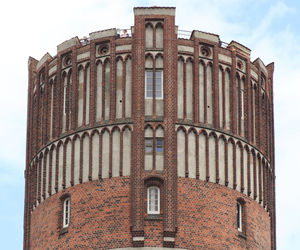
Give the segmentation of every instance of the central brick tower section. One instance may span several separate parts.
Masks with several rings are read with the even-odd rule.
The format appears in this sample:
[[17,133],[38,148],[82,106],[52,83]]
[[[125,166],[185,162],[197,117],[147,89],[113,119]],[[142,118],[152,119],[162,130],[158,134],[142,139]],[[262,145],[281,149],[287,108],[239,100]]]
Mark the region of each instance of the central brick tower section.
[[189,32],[179,30],[175,23],[175,7],[139,7],[134,9],[134,26],[126,30],[109,29],[90,33],[88,38],[79,39],[75,37],[57,46],[57,55],[52,56],[47,53],[39,61],[30,57],[28,64],[29,71],[25,202],[24,217],[24,249],[171,249],[276,249],[274,138],[273,105],[273,79],[274,63],[265,65],[261,59],[250,61],[251,50],[234,40],[228,44],[221,41],[218,35],[196,30]]

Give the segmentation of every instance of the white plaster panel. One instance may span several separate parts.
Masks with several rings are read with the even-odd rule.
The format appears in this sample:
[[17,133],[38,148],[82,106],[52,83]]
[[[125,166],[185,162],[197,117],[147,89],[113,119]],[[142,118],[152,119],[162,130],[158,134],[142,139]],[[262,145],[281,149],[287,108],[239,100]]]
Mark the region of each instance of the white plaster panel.
[[134,8],[134,15],[166,15],[175,16],[175,8],[169,8],[159,7],[157,8],[153,7],[149,8],[145,7],[146,8]]
[[96,120],[99,121],[101,120],[102,114],[102,63],[98,63],[97,68],[96,79],[97,83],[97,91],[96,108]]
[[163,41],[164,43],[163,34],[163,28],[162,26],[158,26],[157,28],[156,26],[156,49],[162,49],[163,47]]
[[251,194],[251,198],[254,199],[254,182],[255,178],[254,171],[254,167],[253,156],[251,152],[250,157],[250,174],[249,172],[250,176],[250,186]]
[[122,99],[123,75],[123,62],[120,60],[117,61],[116,69],[117,73],[116,74],[116,118],[118,119],[122,118],[122,104],[123,106]]
[[218,54],[218,58],[221,62],[222,61],[226,62],[230,64],[232,63],[232,58],[229,56],[224,55],[222,54]]
[[256,144],[256,100],[255,102],[256,97],[256,93],[255,88],[252,88],[252,109],[253,113],[252,116],[253,114],[252,124],[254,137],[253,138],[253,143]]
[[82,126],[83,124],[83,97],[84,73],[83,69],[81,68],[78,73],[79,76],[78,81],[78,127]]
[[226,129],[230,129],[230,123],[231,125],[230,118],[230,73],[227,71],[225,71],[225,121],[226,119],[225,125]]
[[151,99],[145,99],[145,115],[150,116],[152,116],[153,112],[153,100]]
[[164,169],[164,158],[163,154],[156,154],[156,164],[155,162],[156,166],[156,170],[161,171]]
[[145,159],[144,157],[145,161],[144,163],[145,167],[144,165],[145,170],[152,170],[153,168],[153,157],[152,153],[150,154],[145,154]]
[[256,156],[256,151],[255,153],[255,157],[254,162],[255,160],[255,165],[256,177],[255,175],[256,181],[256,187],[257,193],[256,191],[257,196],[257,200],[259,203],[259,162]]
[[178,45],[178,51],[187,52],[194,53],[194,47],[186,46],[182,45]]
[[207,84],[207,108],[206,106],[207,114],[207,122],[210,124],[214,123],[213,122],[213,95],[212,78],[212,67],[210,64],[207,68]]
[[67,76],[63,78],[63,82],[64,86],[63,91],[63,113],[62,111],[63,115],[62,128],[62,132],[65,132],[66,130],[66,109],[67,93]]
[[131,133],[129,129],[127,127],[123,132],[123,176],[128,176],[130,175],[131,163]]
[[153,130],[149,127],[147,127],[145,131],[145,137],[152,138],[153,136]]
[[62,190],[63,174],[63,152],[64,154],[63,145],[62,143],[61,146],[59,148],[59,153],[58,170],[58,191],[61,191]]
[[242,177],[244,181],[244,192],[247,196],[248,190],[248,176],[247,172],[248,174],[247,168],[248,170],[248,154],[246,150],[244,148],[243,152],[244,156],[243,161],[243,175]]
[[192,120],[193,118],[193,66],[192,62],[188,61],[186,64],[186,104],[187,118]]
[[106,37],[117,36],[117,30],[115,29],[106,29],[108,30],[103,30],[95,32],[93,32],[89,34],[90,36],[90,40],[93,40],[102,38]]
[[79,184],[79,179],[80,163],[80,139],[78,138],[76,138],[74,144],[74,185]]
[[46,174],[46,178],[45,182],[46,181],[45,190],[46,196],[44,197],[48,198],[49,196],[48,192],[49,182],[50,181],[49,176],[49,165],[50,159],[50,155],[49,151],[46,155],[46,160],[45,164],[46,170],[45,168]]
[[241,191],[241,167],[243,167],[242,164],[242,151],[239,145],[236,145],[236,181],[237,187],[236,185],[236,190]]
[[177,165],[178,177],[185,177],[185,135],[184,131],[180,130],[177,133]]
[[258,80],[258,76],[256,72],[251,69],[250,71],[251,75],[251,77],[253,77],[257,82]]
[[81,60],[82,59],[89,58],[90,56],[90,51],[87,51],[87,52],[80,54],[77,55],[77,61]]
[[71,170],[72,154],[72,143],[70,140],[67,144],[66,149],[66,188],[70,187],[71,185],[70,180],[71,182]]
[[192,130],[188,135],[188,164],[189,178],[196,178],[196,135]]
[[244,97],[245,93],[244,92],[245,80],[243,79],[239,82],[241,83],[240,87],[241,85],[241,115],[240,119],[241,123],[241,136],[244,136],[244,111],[245,101]]
[[108,178],[109,176],[109,156],[110,140],[108,131],[105,131],[102,136],[102,178]]
[[52,174],[50,182],[51,180],[51,195],[55,194],[55,183],[56,167],[56,148],[54,148],[52,152]]
[[57,65],[54,65],[54,66],[50,68],[48,72],[49,76],[55,72],[57,71]]
[[146,28],[145,34],[146,38],[146,48],[153,48],[153,29],[151,25],[147,25]]
[[112,177],[115,177],[121,175],[119,174],[120,172],[120,133],[118,130],[114,130],[113,134],[112,145]]
[[158,58],[155,59],[155,67],[159,69],[163,68],[163,57],[160,55],[156,57]]
[[125,65],[126,63],[126,72],[125,95],[125,116],[126,118],[130,118],[131,116],[131,112],[132,92],[132,77],[131,72],[132,70],[131,59],[127,59]]
[[131,50],[132,49],[132,45],[130,44],[128,45],[122,45],[116,46],[116,50],[117,52],[127,50]]
[[223,113],[223,76],[222,78],[223,74],[222,71],[219,67],[219,117],[220,127],[223,127],[223,120],[224,122]]
[[83,182],[87,182],[88,181],[89,169],[89,138],[86,134],[83,138],[83,161],[82,159],[83,169],[82,167],[83,171],[82,180]]
[[109,120],[110,116],[110,64],[111,63],[107,62],[105,64],[105,116],[105,120]]
[[37,72],[41,66],[46,62],[47,62],[47,61],[52,59],[51,55],[48,53],[46,53],[37,64],[36,68]]
[[219,182],[221,185],[225,185],[225,143],[223,139],[221,137],[219,140],[219,149],[218,153],[219,159],[219,166],[218,164],[219,170]]
[[64,42],[57,46],[57,53],[58,53],[73,46],[81,44],[80,43],[80,42],[78,38],[78,37],[73,37],[75,38],[72,38]]
[[233,189],[234,179],[233,175],[234,171],[234,164],[233,159],[234,159],[233,157],[234,149],[233,145],[231,141],[229,141],[228,144],[228,183],[229,181],[228,186]]
[[214,42],[214,43],[218,43],[219,41],[219,36],[214,34],[204,32],[200,31],[193,31],[193,36],[196,38],[203,39]]
[[178,62],[178,66],[177,75],[178,73],[177,80],[177,92],[178,96],[177,100],[178,104],[177,102],[178,117],[179,119],[183,119],[184,117],[184,112],[183,114],[184,108],[183,110],[184,100],[184,92],[183,79],[184,75],[183,66],[184,65],[182,60],[179,60]]
[[162,137],[160,138],[164,137],[164,129],[163,131],[162,127],[158,127],[156,130],[156,137]]
[[202,132],[199,136],[199,179],[205,181],[206,179],[206,137]]
[[51,88],[51,95],[50,99],[51,97],[50,104],[50,130],[49,135],[50,139],[52,138],[52,134],[53,118],[53,104],[54,90],[54,86],[52,83]]
[[98,133],[94,133],[92,137],[92,180],[96,180],[98,179],[99,171],[99,135]]
[[148,55],[145,60],[145,68],[149,69],[153,69],[153,61],[152,57]]
[[40,184],[40,188],[39,186],[40,190],[40,196],[42,202],[43,200],[43,195],[42,197],[43,191],[43,184],[44,180],[43,176],[44,168],[44,159],[43,157],[40,161],[39,165],[41,173],[40,176],[41,177]]
[[204,65],[201,63],[199,63],[199,118],[200,122],[204,123],[204,114],[205,110],[204,103],[204,98],[205,94],[204,89]]
[[215,138],[213,136],[209,136],[209,178],[210,176],[209,181],[212,182],[216,182],[216,151]]
[[160,99],[156,99],[156,103],[155,101],[156,107],[156,115],[161,116],[163,116],[164,112],[164,101]]
[[90,101],[90,67],[87,67],[86,72],[86,124],[89,124],[89,117]]

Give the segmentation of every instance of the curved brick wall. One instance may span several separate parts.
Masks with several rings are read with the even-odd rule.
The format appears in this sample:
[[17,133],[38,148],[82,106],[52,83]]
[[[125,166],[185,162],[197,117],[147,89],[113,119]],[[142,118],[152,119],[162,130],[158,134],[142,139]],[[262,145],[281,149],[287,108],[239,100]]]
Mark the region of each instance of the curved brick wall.
[[[250,198],[235,191],[222,186],[197,180],[188,180],[184,178],[178,178],[178,221],[179,227],[175,243],[176,247],[183,248],[188,247],[188,249],[270,249],[271,245],[270,228],[271,230],[270,219],[270,215],[260,205],[256,203]],[[245,206],[247,215],[246,228],[246,238],[239,236],[236,227],[236,200],[242,197],[246,202]]]
[[[30,57],[28,64],[29,74],[28,101],[25,210],[24,215],[24,249],[59,248],[85,248],[90,247],[107,249],[134,247],[149,247],[193,249],[205,248],[212,249],[252,248],[265,249],[276,249],[275,220],[275,180],[273,112],[273,63],[266,65],[258,58],[251,62],[251,50],[235,41],[225,44],[218,35],[195,30],[188,37],[182,38],[175,24],[175,8],[169,7],[134,8],[134,25],[124,37],[116,28],[89,33],[89,38],[80,39],[76,37],[57,45],[57,55],[53,56],[46,53],[40,61]],[[161,204],[158,216],[149,216],[146,209],[147,199],[146,190],[150,185],[159,186]],[[67,195],[71,195],[71,222],[67,232],[62,232],[62,201]],[[238,235],[235,215],[237,201],[240,197],[245,204],[244,225],[243,235]]]
[[[130,178],[118,177],[116,178],[108,179],[101,181],[95,181],[86,183],[69,188],[52,196],[39,205],[31,214],[31,223],[32,225],[30,235],[31,241],[30,243],[31,249],[46,249],[50,247],[52,249],[102,249],[126,247],[131,246],[130,222],[130,203],[129,199],[130,185]],[[61,219],[62,207],[60,197],[67,193],[71,196],[71,225],[68,229],[67,233],[62,233]]]

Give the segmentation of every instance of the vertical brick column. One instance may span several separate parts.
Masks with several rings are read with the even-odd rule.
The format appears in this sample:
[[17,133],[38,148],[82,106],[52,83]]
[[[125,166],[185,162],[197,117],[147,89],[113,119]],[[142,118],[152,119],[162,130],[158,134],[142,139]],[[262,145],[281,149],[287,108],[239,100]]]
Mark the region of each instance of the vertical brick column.
[[174,100],[176,100],[176,88],[173,86],[177,86],[177,41],[175,31],[175,16],[165,16],[164,21],[164,58],[168,59],[164,61],[164,87],[166,91],[164,91],[164,111],[165,117],[164,121],[165,129],[165,138],[166,148],[164,156],[165,181],[164,186],[164,195],[165,199],[164,204],[164,246],[169,247],[174,245],[173,239],[175,238],[177,221],[176,223],[177,209],[177,144],[175,126],[177,111],[177,105],[174,105]]
[[89,113],[90,122],[91,126],[94,126],[96,119],[96,102],[97,94],[96,96],[97,91],[96,82],[96,48],[95,41],[92,40],[90,44],[90,110],[89,108],[90,114]]
[[140,15],[135,15],[134,22],[135,23],[132,46],[132,107],[134,107],[132,111],[133,129],[135,136],[132,142],[131,159],[131,222],[132,226],[131,230],[133,242],[133,246],[144,246],[144,232],[143,209],[143,196],[142,192],[143,188],[142,172],[144,168],[144,101],[144,88],[145,74],[144,70],[145,60],[145,17]]
[[212,77],[213,87],[213,121],[214,127],[218,128],[222,126],[219,123],[219,111],[220,113],[219,106],[219,91],[223,91],[221,90],[219,90],[219,58],[218,60],[219,48],[218,50],[219,45],[217,44],[215,44],[213,48],[213,73]]
[[236,98],[237,100],[236,93],[236,52],[234,49],[231,54],[232,61],[231,70],[231,85],[230,83],[231,89],[231,98],[230,96],[231,102],[230,109],[231,113],[231,117],[232,125],[231,124],[232,131],[235,135],[237,132],[237,117],[236,115],[237,111],[237,107],[238,103],[236,103]]
[[247,58],[246,63],[246,82],[245,91],[246,93],[244,94],[245,102],[246,106],[244,110],[244,128],[245,138],[249,141],[251,140],[252,126],[251,127],[252,121],[252,113],[253,113],[251,108],[252,104],[251,99],[252,92],[251,85],[251,79],[250,62],[250,58]]

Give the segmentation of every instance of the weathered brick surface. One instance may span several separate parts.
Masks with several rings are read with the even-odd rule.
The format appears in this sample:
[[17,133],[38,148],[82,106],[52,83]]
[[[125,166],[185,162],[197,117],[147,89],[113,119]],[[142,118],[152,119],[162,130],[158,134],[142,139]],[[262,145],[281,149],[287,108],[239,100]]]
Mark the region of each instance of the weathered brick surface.
[[[271,249],[270,220],[269,214],[256,202],[241,193],[217,184],[209,183],[194,179],[178,178],[178,229],[177,236],[175,240],[175,247],[193,249]],[[236,224],[236,199],[242,197],[246,202],[245,206],[246,212],[246,221],[242,222],[245,227],[246,239],[238,235],[238,230]]]
[[[52,196],[41,203],[31,214],[30,249],[102,249],[126,247],[131,246],[130,222],[130,214],[129,191],[130,183],[129,178],[122,177],[118,178],[108,179],[100,181],[95,181],[77,185],[67,189]],[[62,229],[61,225],[62,213],[62,203],[60,197],[67,192],[71,197],[71,216],[70,225],[67,233],[60,235]]]

